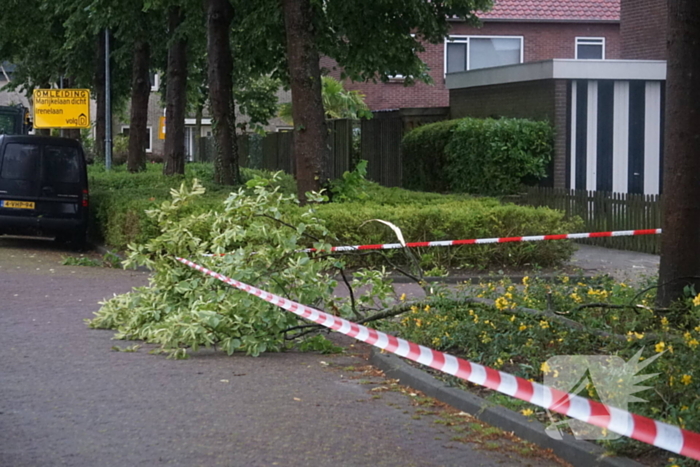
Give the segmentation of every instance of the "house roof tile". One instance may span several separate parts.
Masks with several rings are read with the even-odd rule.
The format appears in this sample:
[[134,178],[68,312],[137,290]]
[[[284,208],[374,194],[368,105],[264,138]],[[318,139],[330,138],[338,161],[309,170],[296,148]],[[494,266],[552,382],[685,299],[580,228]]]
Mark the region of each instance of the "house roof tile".
[[508,20],[549,21],[620,21],[620,0],[494,0],[494,6],[492,10],[478,15],[482,20]]

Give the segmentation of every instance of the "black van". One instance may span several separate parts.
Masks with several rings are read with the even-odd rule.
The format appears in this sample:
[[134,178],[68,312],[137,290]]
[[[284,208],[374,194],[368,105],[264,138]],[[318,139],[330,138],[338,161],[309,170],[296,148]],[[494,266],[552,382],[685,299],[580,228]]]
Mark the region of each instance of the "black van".
[[82,249],[85,245],[88,216],[88,189],[85,156],[81,145],[78,141],[66,138],[22,135],[0,135],[0,234],[55,236],[58,240],[70,242],[75,249]]

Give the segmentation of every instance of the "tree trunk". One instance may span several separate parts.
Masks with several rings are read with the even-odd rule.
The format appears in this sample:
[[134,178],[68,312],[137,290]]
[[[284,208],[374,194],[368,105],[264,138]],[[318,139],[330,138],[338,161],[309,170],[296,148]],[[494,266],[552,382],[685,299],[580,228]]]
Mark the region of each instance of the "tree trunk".
[[664,211],[658,296],[657,301],[660,306],[666,307],[674,300],[682,297],[684,288],[694,284],[696,292],[700,292],[700,202],[700,112],[700,14],[700,3],[696,0],[668,0],[668,51],[666,93],[665,145],[664,156]]
[[229,32],[234,15],[233,7],[228,0],[204,0],[205,4],[207,21],[207,42],[208,78],[213,129],[216,152],[214,163],[215,169],[215,182],[224,185],[233,185],[240,182],[240,175],[237,158],[235,139],[232,88],[233,59],[229,39]]
[[150,75],[150,46],[146,40],[136,40],[134,44],[133,56],[131,102],[131,111],[129,129],[129,150],[127,158],[127,168],[130,173],[145,170],[146,158],[146,149],[148,145],[148,133],[147,124],[149,95],[151,90]]
[[105,130],[105,116],[106,112],[105,101],[105,88],[106,84],[105,65],[105,42],[104,33],[98,33],[96,43],[95,63],[94,84],[96,104],[95,127],[95,135],[93,153],[95,160],[100,161],[104,161]]
[[166,128],[163,171],[164,175],[184,174],[185,170],[185,115],[187,100],[187,45],[185,40],[181,35],[176,38],[177,30],[184,20],[184,15],[180,7],[171,7],[168,12],[169,33],[172,40],[168,53],[166,103]]
[[285,25],[287,42],[287,56],[292,96],[292,115],[294,123],[294,153],[296,161],[296,174],[299,200],[303,204],[306,200],[305,193],[309,191],[319,191],[328,179],[327,167],[330,155],[327,143],[327,131],[322,99],[322,88],[318,50],[315,43],[313,23],[313,15],[310,0],[283,0]]

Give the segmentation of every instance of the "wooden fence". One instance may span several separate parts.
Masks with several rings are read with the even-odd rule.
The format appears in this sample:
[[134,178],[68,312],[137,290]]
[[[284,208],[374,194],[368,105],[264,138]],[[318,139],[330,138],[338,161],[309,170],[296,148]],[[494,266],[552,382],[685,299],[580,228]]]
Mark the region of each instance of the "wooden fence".
[[[294,175],[296,170],[293,148],[293,132],[289,131],[280,132],[270,132],[263,136],[255,134],[243,135],[238,136],[238,152],[239,166],[274,171],[281,170]],[[353,148],[360,145],[353,145],[353,139],[360,136],[354,129],[359,129],[359,122],[344,119],[342,120],[331,120],[327,122],[329,133],[328,143],[331,153],[327,170],[332,179],[340,178],[345,171],[351,170],[355,161],[359,156]],[[213,137],[200,139],[200,161],[213,161],[215,152]]]
[[[584,232],[601,231],[649,229],[661,227],[661,195],[653,195],[611,193],[598,191],[568,190],[539,187],[528,187],[526,192],[518,199],[519,203],[534,206],[544,206],[564,211],[569,219],[576,216],[584,220]],[[655,254],[660,254],[660,235],[643,236],[587,239],[580,242],[588,244]]]

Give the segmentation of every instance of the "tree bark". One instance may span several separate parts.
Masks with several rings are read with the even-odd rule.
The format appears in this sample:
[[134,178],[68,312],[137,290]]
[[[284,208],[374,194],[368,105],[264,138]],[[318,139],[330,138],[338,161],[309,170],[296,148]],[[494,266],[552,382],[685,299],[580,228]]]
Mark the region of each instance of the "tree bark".
[[[185,39],[180,36],[172,41],[168,52],[166,103],[166,127],[163,175],[185,174],[185,117],[187,98],[187,45]],[[184,15],[181,7],[171,7],[168,12],[169,33],[172,39],[177,30],[184,20]]]
[[659,306],[666,307],[674,300],[682,297],[685,286],[694,285],[696,293],[700,291],[700,59],[700,4],[697,0],[668,0],[668,54],[667,69],[663,199],[664,204],[661,245],[661,258],[657,301]]
[[133,52],[131,101],[131,111],[129,129],[129,150],[127,158],[127,168],[129,172],[136,172],[145,170],[146,160],[146,150],[148,143],[147,119],[148,115],[148,103],[151,89],[150,76],[150,46],[146,40],[135,40]]
[[106,111],[105,102],[106,77],[105,72],[105,41],[103,33],[98,33],[95,43],[96,44],[94,81],[93,86],[95,90],[96,108],[95,123],[95,137],[94,141],[93,154],[96,160],[100,161],[104,161],[105,130],[105,115]]
[[215,169],[215,182],[224,185],[233,185],[239,183],[240,175],[237,158],[237,147],[235,137],[232,88],[233,59],[229,39],[229,33],[234,14],[233,7],[228,0],[204,0],[207,22],[207,42],[208,76],[211,109],[213,124],[213,130],[216,152],[214,163]]
[[327,144],[327,131],[322,99],[322,87],[319,60],[319,53],[315,43],[315,33],[313,23],[313,11],[309,0],[283,0],[285,26],[287,45],[287,56],[292,96],[292,115],[294,123],[294,149],[298,195],[301,204],[306,202],[305,193],[309,191],[319,191],[328,179],[328,162],[330,154]]

